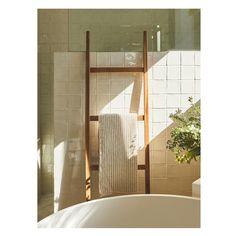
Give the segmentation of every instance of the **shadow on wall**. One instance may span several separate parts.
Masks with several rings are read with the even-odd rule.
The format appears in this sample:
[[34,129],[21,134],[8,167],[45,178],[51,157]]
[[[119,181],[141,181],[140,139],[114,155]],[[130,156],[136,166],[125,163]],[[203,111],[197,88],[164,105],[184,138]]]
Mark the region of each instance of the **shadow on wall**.
[[[54,212],[77,203],[85,201],[85,172],[84,149],[84,96],[85,76],[84,53],[68,52],[70,53],[55,53],[54,60],[54,130],[55,134],[54,145],[54,187],[55,203]],[[90,115],[97,115],[103,113],[111,113],[136,112],[143,115],[143,103],[140,82],[142,78],[139,73],[101,73],[97,74],[91,74],[90,85],[90,97],[91,101],[90,106]],[[160,131],[158,123],[153,123],[150,118],[151,138],[150,144],[151,178],[151,193],[165,193],[191,195],[191,184],[199,175],[199,164],[187,165],[180,165],[176,163],[173,154],[166,150],[166,143],[172,124],[167,125]],[[98,126],[97,122],[90,122],[90,144],[91,164],[98,164]],[[119,66],[119,56],[116,58],[118,61],[110,60],[108,53],[91,53],[91,62],[92,66],[107,66],[107,61],[109,61],[109,66]],[[153,53],[148,55],[149,81],[152,76],[153,72],[152,66],[165,65],[165,59],[169,52],[162,52],[160,53]],[[138,164],[143,164],[144,160],[143,141],[143,122],[140,122],[138,131],[139,135],[139,145]],[[98,171],[92,171],[91,177],[92,199],[99,198],[98,187]],[[122,60],[122,65],[130,66],[129,62],[133,62],[133,66],[139,66],[140,61],[139,57],[140,53],[127,53],[127,59]],[[138,170],[138,192],[144,192],[144,171]],[[149,100],[151,117],[152,115],[153,102]],[[149,94],[154,89],[149,84]],[[109,53],[115,56],[117,53]],[[162,110],[166,110],[166,106]],[[137,64],[134,63],[137,59]]]

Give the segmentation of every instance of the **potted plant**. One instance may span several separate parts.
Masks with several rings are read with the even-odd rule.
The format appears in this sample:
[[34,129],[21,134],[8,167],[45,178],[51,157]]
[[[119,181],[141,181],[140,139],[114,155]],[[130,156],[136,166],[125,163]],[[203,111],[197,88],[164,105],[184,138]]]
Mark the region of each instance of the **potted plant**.
[[200,143],[201,133],[200,110],[200,101],[193,105],[193,98],[189,97],[188,101],[189,101],[191,106],[184,114],[179,108],[175,113],[170,115],[170,118],[173,120],[175,125],[172,129],[170,133],[171,138],[167,142],[167,148],[173,152],[174,152],[176,159],[177,163],[189,163],[193,160],[198,161],[200,158]]

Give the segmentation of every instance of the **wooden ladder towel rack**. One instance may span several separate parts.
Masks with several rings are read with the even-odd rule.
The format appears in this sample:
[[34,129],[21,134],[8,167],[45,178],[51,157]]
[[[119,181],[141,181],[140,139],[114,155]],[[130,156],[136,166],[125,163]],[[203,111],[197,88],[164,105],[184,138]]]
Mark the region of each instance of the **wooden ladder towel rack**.
[[86,81],[85,88],[86,86],[85,93],[85,153],[86,175],[86,201],[91,200],[91,170],[98,170],[98,165],[91,165],[90,160],[89,144],[90,142],[89,135],[90,125],[90,121],[98,121],[98,116],[90,116],[89,112],[90,108],[90,73],[115,72],[139,72],[143,73],[144,87],[143,85],[144,91],[144,115],[139,115],[137,119],[140,121],[144,121],[144,139],[145,161],[145,165],[138,165],[138,170],[145,170],[145,193],[148,194],[150,193],[150,170],[149,133],[149,128],[148,105],[148,78],[147,55],[148,48],[147,43],[147,31],[143,31],[143,67],[90,67],[90,32],[86,30]]

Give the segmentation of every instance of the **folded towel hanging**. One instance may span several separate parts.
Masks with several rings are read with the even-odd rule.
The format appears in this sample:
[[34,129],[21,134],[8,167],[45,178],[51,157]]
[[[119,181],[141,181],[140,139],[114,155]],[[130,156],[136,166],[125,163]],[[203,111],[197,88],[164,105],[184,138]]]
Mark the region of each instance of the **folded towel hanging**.
[[137,192],[137,116],[134,112],[129,114],[103,114],[99,115],[99,191],[101,195],[121,194],[132,193]]

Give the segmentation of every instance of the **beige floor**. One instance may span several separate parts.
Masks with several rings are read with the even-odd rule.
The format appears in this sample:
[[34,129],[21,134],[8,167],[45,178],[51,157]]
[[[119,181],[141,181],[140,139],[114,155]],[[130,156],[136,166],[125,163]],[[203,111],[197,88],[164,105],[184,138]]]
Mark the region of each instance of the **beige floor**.
[[53,194],[46,194],[42,196],[41,196],[39,201],[38,208],[38,221],[42,220],[44,218],[49,215],[53,213]]

